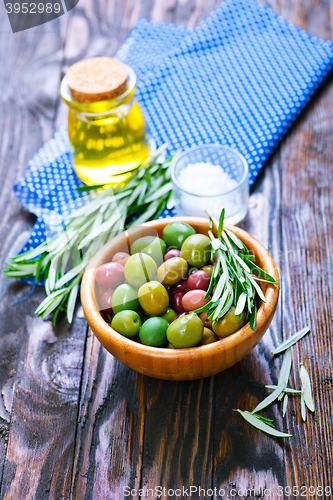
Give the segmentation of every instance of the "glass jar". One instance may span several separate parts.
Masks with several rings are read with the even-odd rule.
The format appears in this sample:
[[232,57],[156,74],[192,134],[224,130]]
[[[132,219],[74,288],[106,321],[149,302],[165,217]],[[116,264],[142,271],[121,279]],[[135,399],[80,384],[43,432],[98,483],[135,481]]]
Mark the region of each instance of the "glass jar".
[[128,74],[125,91],[113,99],[89,103],[76,100],[71,94],[66,77],[63,78],[60,89],[61,97],[69,107],[68,120],[68,133],[71,146],[72,163],[75,171],[82,181],[87,185],[106,184],[116,184],[126,181],[132,171],[148,158],[149,152],[145,124],[140,108],[134,97],[136,85],[136,76],[133,70],[125,64]]
[[248,165],[246,159],[237,151],[229,147],[217,144],[211,144],[194,147],[175,157],[171,166],[171,177],[177,215],[181,216],[185,215],[190,216],[206,217],[208,212],[218,219],[223,208],[225,209],[225,222],[232,224],[238,224],[246,215],[248,211],[249,188],[248,173]]

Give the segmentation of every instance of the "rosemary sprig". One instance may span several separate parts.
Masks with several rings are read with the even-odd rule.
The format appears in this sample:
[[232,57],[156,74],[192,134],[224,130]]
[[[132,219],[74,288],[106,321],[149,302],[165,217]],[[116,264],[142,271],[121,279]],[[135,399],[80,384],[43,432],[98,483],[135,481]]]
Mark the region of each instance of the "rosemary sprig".
[[216,238],[210,230],[208,233],[211,240],[212,251],[211,259],[216,258],[209,287],[206,293],[205,298],[210,296],[214,287],[216,288],[208,304],[194,312],[199,313],[207,309],[207,317],[212,319],[212,324],[215,325],[220,318],[225,315],[233,305],[235,308],[235,315],[240,316],[246,309],[249,320],[251,329],[255,329],[257,310],[256,298],[259,297],[263,302],[267,302],[260,286],[256,281],[262,281],[272,284],[276,284],[275,279],[259,267],[253,263],[254,256],[250,254],[248,249],[242,241],[233,233],[224,227],[225,210],[223,209],[220,215],[219,222],[207,212],[206,212],[209,217],[209,225],[211,229],[215,226],[217,233]]
[[266,385],[265,387],[274,391],[260,403],[256,407],[251,413],[247,411],[237,410],[245,420],[255,427],[271,435],[278,437],[291,437],[291,435],[282,433],[274,428],[274,432],[268,426],[274,427],[271,420],[257,414],[257,412],[265,408],[277,400],[283,400],[282,405],[282,416],[285,417],[288,403],[288,394],[300,394],[301,414],[302,420],[306,422],[306,407],[312,412],[316,411],[313,398],[310,378],[308,373],[303,364],[300,365],[301,390],[292,389],[287,387],[291,370],[292,362],[292,356],[290,346],[294,344],[304,336],[311,328],[306,327],[288,339],[279,346],[274,353],[286,351],[284,357],[279,376],[277,385]]
[[64,220],[65,231],[58,236],[40,245],[36,248],[14,257],[11,262],[7,263],[8,268],[4,271],[7,277],[16,278],[34,278],[36,283],[40,277],[44,278],[46,297],[34,313],[44,318],[53,313],[53,323],[55,324],[58,314],[62,310],[66,310],[68,323],[71,323],[81,280],[87,265],[96,252],[111,238],[115,236],[126,227],[159,217],[171,196],[171,188],[169,168],[172,156],[165,160],[161,159],[166,146],[162,146],[148,161],[143,164],[133,173],[125,186],[118,186],[113,189],[102,185],[85,187],[84,190],[94,191],[94,199],[71,214],[69,220]]

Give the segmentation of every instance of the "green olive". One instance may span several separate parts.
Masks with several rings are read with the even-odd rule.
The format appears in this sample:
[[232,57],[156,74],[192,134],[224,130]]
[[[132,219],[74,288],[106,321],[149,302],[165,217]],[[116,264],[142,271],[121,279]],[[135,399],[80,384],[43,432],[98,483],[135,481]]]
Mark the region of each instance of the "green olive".
[[124,310],[117,313],[113,318],[111,323],[111,327],[119,333],[124,336],[131,339],[135,338],[138,334],[140,330],[141,324],[141,319],[139,315],[135,311],[131,310]]
[[213,331],[208,328],[204,327],[203,337],[198,345],[205,345],[216,342],[219,338]]
[[247,316],[244,310],[239,316],[235,316],[235,308],[233,305],[226,314],[221,318],[217,322],[213,327],[213,331],[220,337],[223,338],[228,336],[237,331],[244,326],[247,322]]
[[211,253],[211,244],[210,240],[207,236],[200,234],[196,234],[188,237],[184,242],[181,248],[181,254],[182,258],[186,260],[189,264],[189,265],[194,267],[199,268],[203,267],[210,259]]
[[213,272],[213,268],[214,266],[212,265],[206,265],[204,266],[200,269],[206,272],[207,272],[211,277]]
[[141,327],[139,335],[141,342],[146,345],[156,347],[163,347],[166,343],[167,339],[166,336],[166,332],[169,325],[168,321],[166,319],[158,317],[152,317],[145,321]]
[[117,287],[112,296],[112,307],[114,314],[116,314],[121,311],[128,310],[137,310],[139,306],[138,296],[137,291],[130,285],[125,283]]
[[183,258],[179,257],[174,257],[167,260],[158,268],[157,275],[157,280],[166,285],[177,285],[180,281],[186,277],[188,271],[188,267],[187,263]]
[[169,326],[167,330],[167,340],[173,347],[178,348],[189,348],[197,345],[201,340],[203,335],[204,327],[202,322],[198,316],[194,313],[190,313],[190,314],[180,317],[176,320],[172,322]]
[[131,246],[131,255],[141,252],[141,253],[146,254],[153,258],[153,259],[157,264],[161,264],[163,262],[165,253],[166,253],[167,249],[166,243],[161,239],[157,237],[151,236],[146,236],[140,238],[134,242]]
[[183,243],[189,236],[195,234],[195,230],[189,225],[185,223],[181,222],[174,222],[169,224],[164,228],[163,233],[163,238],[166,243],[169,247],[174,248],[180,250]]
[[169,325],[174,319],[177,315],[177,314],[173,309],[169,308],[168,308],[164,314],[163,313],[162,318],[166,319],[168,321]]
[[124,270],[125,280],[131,285],[138,288],[145,283],[149,281],[154,278],[157,270],[157,266],[154,260],[150,256],[143,253],[136,253],[130,257],[126,263]]
[[151,281],[141,286],[138,292],[138,296],[140,304],[144,312],[151,316],[159,316],[165,313],[168,307],[169,303],[169,296],[164,286],[160,283],[156,281]]

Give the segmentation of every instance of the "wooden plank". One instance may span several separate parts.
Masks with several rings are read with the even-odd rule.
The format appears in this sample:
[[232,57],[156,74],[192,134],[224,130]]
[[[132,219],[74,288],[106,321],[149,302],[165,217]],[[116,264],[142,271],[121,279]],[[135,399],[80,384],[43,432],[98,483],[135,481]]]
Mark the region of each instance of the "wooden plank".
[[[0,134],[1,177],[0,194],[0,211],[1,215],[0,226],[1,235],[0,248],[0,261],[2,269],[6,259],[15,254],[23,245],[29,237],[34,218],[26,212],[15,198],[12,189],[13,184],[24,174],[27,161],[52,134],[52,99],[55,103],[53,95],[57,85],[53,73],[47,74],[44,64],[48,57],[59,49],[53,34],[46,34],[42,29],[38,35],[36,31],[12,34],[6,14],[2,14],[0,21],[0,58],[7,63],[2,65],[2,88]],[[27,314],[33,314],[35,304],[32,300],[17,307],[12,303],[28,294],[31,287],[17,281],[7,280],[1,272],[0,281],[1,305],[0,310],[0,366],[0,485],[7,447],[13,390],[20,349],[25,334],[22,319]],[[44,113],[36,111],[44,100]],[[41,46],[37,47],[40,40]]]
[[[331,252],[333,235],[331,222],[333,209],[332,192],[330,180],[332,176],[332,147],[330,139],[333,125],[333,115],[331,106],[333,91],[332,83],[328,81],[308,107],[281,148],[280,158],[281,192],[281,232],[283,255],[282,293],[283,333],[284,338],[307,324],[311,324],[311,333],[293,348],[293,370],[292,379],[295,388],[300,385],[298,370],[302,361],[309,371],[313,385],[317,411],[315,415],[308,415],[307,424],[302,423],[298,398],[291,398],[287,424],[294,436],[292,446],[286,448],[285,460],[286,468],[286,484],[311,487],[332,486],[333,467],[330,458],[333,452],[332,429],[330,423],[332,419],[332,345],[331,341],[333,332],[331,319],[332,303],[332,263]],[[323,2],[313,3],[299,2],[299,5],[283,4],[281,13],[313,35],[333,39],[331,18],[332,4]],[[322,453],[323,442],[325,449]]]
[[76,444],[76,450],[74,466],[72,498],[76,500],[87,499],[96,500],[123,499],[123,488],[139,489],[142,457],[143,428],[144,424],[144,377],[126,367],[116,360],[102,347],[94,335],[89,335],[86,353],[86,365],[83,377],[79,421]]
[[[215,425],[214,406],[214,377],[203,379],[191,382],[177,382],[160,381],[150,378],[146,378],[146,411],[144,441],[144,449],[141,486],[145,495],[149,496],[150,491],[154,491],[152,498],[167,498],[173,496],[168,491],[176,488],[189,491],[191,486],[200,486],[207,489],[212,487],[212,476],[213,434]],[[156,487],[166,488],[159,497],[155,491]],[[193,499],[197,497],[195,491]]]
[[[12,304],[27,295],[31,287],[16,280],[8,280],[1,274],[0,281],[1,304],[0,313],[0,476],[0,498],[60,498],[59,491],[66,495],[66,483],[70,477],[76,428],[77,403],[86,329],[86,323],[82,315],[75,320],[75,335],[63,320],[54,332],[49,323],[34,318],[34,311],[45,295],[42,289],[38,288],[32,297],[17,305]],[[1,236],[1,266],[12,255],[16,254],[28,238],[35,218],[28,214],[14,197],[12,186],[25,172],[27,160],[52,136],[60,75],[60,66],[62,51],[62,31],[66,25],[65,17],[46,25],[13,35],[7,28],[8,21],[2,16],[0,34],[1,61],[6,61],[2,71],[3,90],[1,105],[2,120],[0,125],[1,149],[1,172],[2,176],[0,206],[2,217],[0,222]]]
[[21,361],[16,378],[10,431],[1,492],[1,498],[7,500],[15,498],[38,499],[53,498],[68,498],[72,466],[77,414],[77,405],[82,368],[82,362],[86,325],[85,319],[76,317],[73,328],[65,323],[65,317],[59,325],[56,333],[50,322],[28,315],[25,320],[25,338],[20,355]]
[[[289,137],[281,153],[281,160],[283,164],[282,187],[282,203],[284,208],[281,221],[284,255],[283,292],[282,296],[283,322],[286,336],[307,324],[311,324],[311,333],[306,337],[293,349],[295,370],[293,376],[295,387],[300,385],[298,372],[300,363],[304,363],[310,374],[313,385],[317,411],[315,415],[309,415],[306,424],[301,423],[300,406],[297,400],[291,400],[288,424],[294,435],[293,447],[287,452],[288,476],[290,483],[318,486],[330,486],[333,471],[331,458],[333,452],[332,417],[332,337],[333,333],[332,322],[332,250],[333,238],[332,223],[333,203],[331,182],[332,176],[332,147],[330,139],[332,132],[333,115],[331,107],[333,88],[331,84],[323,89],[299,122],[293,137]],[[322,452],[324,442],[325,452]]]

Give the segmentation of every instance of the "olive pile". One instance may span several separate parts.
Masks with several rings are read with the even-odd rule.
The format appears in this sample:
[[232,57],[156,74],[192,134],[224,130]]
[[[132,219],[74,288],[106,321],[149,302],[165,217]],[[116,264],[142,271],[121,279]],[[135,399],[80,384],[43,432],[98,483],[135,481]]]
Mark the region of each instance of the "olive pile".
[[139,339],[143,344],[156,347],[187,348],[212,343],[235,332],[247,322],[246,312],[237,317],[233,306],[213,327],[211,319],[207,319],[207,309],[198,316],[195,311],[207,305],[211,297],[204,298],[209,287],[213,266],[211,255],[211,243],[209,237],[197,233],[190,225],[180,222],[172,222],[163,229],[163,239],[151,236],[141,237],[131,245],[131,255],[121,252],[114,255],[111,262],[102,265],[96,270],[95,277],[97,283],[104,289],[99,298],[100,310],[112,315],[111,327],[119,333],[131,339]]

